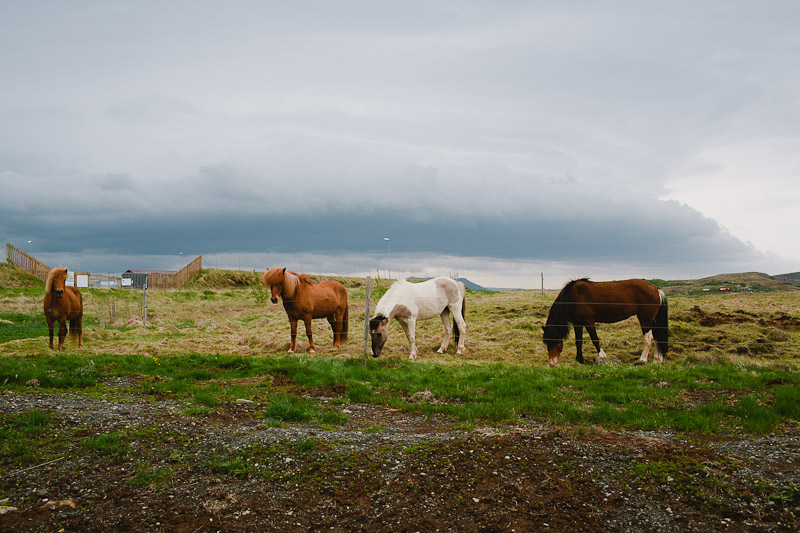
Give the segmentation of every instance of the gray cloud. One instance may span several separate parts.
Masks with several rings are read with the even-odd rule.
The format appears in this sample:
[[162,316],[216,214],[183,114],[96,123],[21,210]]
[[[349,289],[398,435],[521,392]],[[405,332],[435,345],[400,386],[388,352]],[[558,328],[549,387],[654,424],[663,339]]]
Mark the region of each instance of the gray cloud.
[[[42,253],[84,254],[97,262],[102,255],[173,254],[177,248],[208,253],[323,253],[373,254],[387,234],[398,254],[595,265],[624,263],[632,269],[701,272],[713,268],[762,269],[777,264],[760,243],[743,242],[739,228],[753,221],[723,207],[709,215],[692,184],[733,174],[724,147],[768,144],[774,148],[752,164],[767,191],[794,175],[799,73],[793,59],[800,51],[795,32],[800,15],[793,1],[755,7],[749,2],[590,5],[462,2],[410,2],[391,6],[357,2],[285,4],[195,2],[162,4],[97,1],[70,7],[59,2],[7,5],[0,28],[0,70],[9,73],[0,89],[0,234],[13,243],[34,238]],[[773,250],[799,260],[789,246]],[[664,198],[692,199],[694,207]]]

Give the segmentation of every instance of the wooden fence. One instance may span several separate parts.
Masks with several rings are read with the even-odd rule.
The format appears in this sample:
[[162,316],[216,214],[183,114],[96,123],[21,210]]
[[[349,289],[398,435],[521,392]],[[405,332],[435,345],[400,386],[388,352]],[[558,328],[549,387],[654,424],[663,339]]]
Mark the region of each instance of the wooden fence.
[[11,264],[23,269],[46,282],[47,276],[52,268],[22,250],[17,248],[11,244],[7,242],[7,263]]
[[185,284],[198,272],[202,269],[202,254],[176,272],[148,272],[148,287],[152,289],[176,289],[181,287]]

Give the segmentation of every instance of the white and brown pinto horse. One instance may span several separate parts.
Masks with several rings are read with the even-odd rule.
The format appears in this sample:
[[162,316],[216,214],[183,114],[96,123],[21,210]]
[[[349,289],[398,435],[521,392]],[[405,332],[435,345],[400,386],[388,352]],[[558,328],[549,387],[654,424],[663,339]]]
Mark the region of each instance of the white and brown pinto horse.
[[449,318],[452,313],[458,355],[463,353],[466,328],[465,317],[465,284],[446,277],[438,277],[421,283],[412,283],[403,280],[395,282],[379,301],[369,324],[373,357],[379,357],[388,336],[388,327],[391,320],[395,319],[402,325],[410,345],[410,359],[417,358],[417,347],[415,341],[415,329],[417,321],[440,317],[445,328],[445,336],[437,353],[442,353],[447,349],[453,329],[450,324]]
[[543,327],[543,339],[548,351],[550,366],[556,367],[563,347],[563,341],[569,333],[569,323],[573,326],[576,341],[577,361],[583,365],[582,344],[582,329],[585,327],[598,353],[596,363],[603,363],[607,355],[600,346],[595,323],[615,323],[635,315],[638,319],[644,339],[644,348],[638,363],[646,363],[652,342],[656,340],[654,361],[660,363],[668,352],[668,304],[664,292],[645,280],[639,279],[605,282],[593,282],[586,278],[571,281],[564,286],[551,307],[546,323]]

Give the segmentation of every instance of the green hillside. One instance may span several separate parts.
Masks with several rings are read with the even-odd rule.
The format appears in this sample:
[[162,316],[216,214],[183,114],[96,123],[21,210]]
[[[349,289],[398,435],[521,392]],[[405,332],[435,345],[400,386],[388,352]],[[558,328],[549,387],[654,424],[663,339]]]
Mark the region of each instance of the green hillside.
[[721,274],[695,280],[649,280],[654,284],[663,289],[669,295],[695,295],[734,292],[768,292],[793,291],[799,289],[790,283],[776,279],[766,274],[757,272],[748,272],[746,273],[737,273]]
[[13,265],[6,263],[0,263],[0,288],[30,288],[43,287],[44,283],[42,280],[22,269]]

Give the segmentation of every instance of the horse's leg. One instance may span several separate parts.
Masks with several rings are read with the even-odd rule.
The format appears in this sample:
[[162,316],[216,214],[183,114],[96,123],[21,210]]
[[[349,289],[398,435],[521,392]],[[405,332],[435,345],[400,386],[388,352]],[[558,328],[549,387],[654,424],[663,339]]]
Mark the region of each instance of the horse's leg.
[[457,354],[462,354],[465,347],[465,343],[466,323],[459,309],[459,312],[453,312],[453,318],[455,322],[458,329],[458,339]]
[[593,344],[595,348],[598,353],[598,356],[595,362],[596,364],[600,364],[606,361],[607,355],[601,347],[595,326],[591,325],[592,326],[586,326],[586,329],[589,334]]
[[574,325],[574,329],[576,346],[576,361],[581,364],[585,363],[582,353],[582,332],[583,328],[582,326]]
[[411,347],[410,352],[409,359],[416,359],[417,355],[417,349],[415,341],[415,319],[411,317],[404,320],[398,320],[403,328]]
[[54,323],[53,319],[49,316],[48,317],[47,315],[46,320],[48,326],[49,336],[49,345],[50,349],[54,348],[53,344],[54,334]]
[[437,351],[437,353],[443,353],[447,350],[452,332],[452,327],[450,324],[450,310],[446,307],[442,312],[440,316],[444,327],[445,333],[440,347]]
[[298,322],[295,320],[290,319],[290,342],[289,353],[294,353],[296,346],[296,342]]
[[339,346],[340,337],[339,328],[337,325],[336,314],[328,315],[327,320],[331,327],[333,334],[333,348],[338,350]]
[[58,349],[59,351],[63,350],[63,345],[65,341],[67,334],[67,330],[66,317],[59,318]]
[[77,326],[78,342],[78,348],[82,348],[82,314],[78,317],[76,321]]
[[304,320],[305,328],[307,337],[309,342],[309,353],[316,353],[315,346],[313,341],[312,324],[312,318],[308,318]]
[[[637,364],[643,364],[647,363],[649,351],[653,341],[653,335],[652,330],[647,330],[645,334],[643,331],[643,337],[644,345],[642,353],[639,360],[638,359]],[[658,361],[660,353],[659,355],[658,353],[654,356],[654,360]]]

